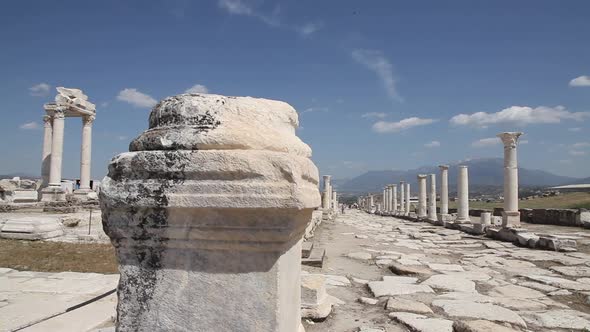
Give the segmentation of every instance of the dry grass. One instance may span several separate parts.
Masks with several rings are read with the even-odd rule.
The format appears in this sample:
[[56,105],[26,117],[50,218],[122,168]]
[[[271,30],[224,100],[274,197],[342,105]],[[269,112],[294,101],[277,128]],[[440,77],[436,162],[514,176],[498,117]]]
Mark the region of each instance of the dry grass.
[[109,273],[118,273],[117,263],[114,248],[109,244],[79,244],[58,242],[40,241],[31,241],[0,239],[0,267],[11,268],[18,270],[23,270],[45,272],[61,272],[65,271],[82,272]]
[[[558,196],[538,198],[530,200],[523,200],[519,201],[519,207],[522,208],[585,208],[590,209],[590,192],[578,192],[574,193],[568,193]],[[504,206],[502,202],[495,203],[477,202],[470,202],[470,209],[492,209],[496,207],[500,207]],[[449,202],[449,207],[456,208],[458,202]]]

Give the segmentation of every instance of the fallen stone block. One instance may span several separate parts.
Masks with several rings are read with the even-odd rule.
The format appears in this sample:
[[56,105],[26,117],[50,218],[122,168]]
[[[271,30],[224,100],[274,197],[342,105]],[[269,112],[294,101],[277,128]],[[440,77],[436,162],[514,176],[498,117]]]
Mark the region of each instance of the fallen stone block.
[[323,320],[332,312],[332,304],[326,290],[326,281],[325,276],[314,274],[312,275],[301,275],[301,314],[302,318],[308,318],[314,320]]
[[431,314],[434,312],[426,304],[408,299],[390,297],[388,300],[386,306],[386,310],[392,310],[398,312],[409,312],[421,314]]
[[321,248],[313,248],[310,253],[309,257],[301,259],[301,264],[304,265],[316,267],[322,267],[325,256],[325,249]]
[[554,236],[548,235],[540,235],[537,243],[540,248],[542,248],[557,251],[573,251],[577,250],[577,244],[575,240],[571,239],[558,238]]

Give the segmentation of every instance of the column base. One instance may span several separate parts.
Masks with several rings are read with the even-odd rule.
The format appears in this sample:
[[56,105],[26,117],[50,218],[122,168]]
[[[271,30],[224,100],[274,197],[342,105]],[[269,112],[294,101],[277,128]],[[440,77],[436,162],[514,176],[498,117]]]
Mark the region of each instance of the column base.
[[98,199],[98,196],[96,192],[91,189],[85,189],[87,188],[83,189],[78,189],[74,191],[74,193],[75,197],[81,200],[87,200],[94,199]]
[[452,222],[453,220],[452,215],[448,214],[438,214],[437,216],[437,220],[435,223],[435,225],[443,226],[448,222]]
[[60,187],[51,187],[51,186],[41,190],[41,197],[40,201],[42,202],[46,202],[65,201],[66,199],[66,194],[64,190]]
[[502,227],[520,227],[521,223],[520,222],[520,212],[518,211],[503,211],[502,214]]

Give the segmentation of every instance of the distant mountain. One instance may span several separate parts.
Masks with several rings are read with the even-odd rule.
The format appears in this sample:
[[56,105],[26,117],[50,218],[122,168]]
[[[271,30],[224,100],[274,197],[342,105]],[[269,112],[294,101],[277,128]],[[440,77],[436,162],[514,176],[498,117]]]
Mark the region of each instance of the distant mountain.
[[[371,192],[381,192],[385,184],[398,183],[401,181],[409,182],[411,187],[416,188],[418,174],[437,174],[437,183],[438,185],[440,170],[435,166],[428,166],[411,170],[403,171],[369,171],[342,184],[338,188],[340,192],[356,193]],[[503,186],[503,158],[487,158],[483,159],[475,159],[459,163],[450,164],[449,175],[449,181],[450,191],[453,192],[456,187],[457,180],[457,166],[460,164],[469,166],[469,183],[471,191],[494,191]],[[519,168],[519,180],[520,186],[526,187],[545,186],[553,186],[568,183],[580,183],[581,179],[570,177],[556,175],[545,171]]]

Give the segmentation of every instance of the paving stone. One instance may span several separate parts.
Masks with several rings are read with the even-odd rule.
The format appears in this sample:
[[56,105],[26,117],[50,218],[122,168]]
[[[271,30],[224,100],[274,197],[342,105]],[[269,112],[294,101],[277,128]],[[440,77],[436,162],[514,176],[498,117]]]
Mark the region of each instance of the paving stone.
[[407,277],[394,277],[384,276],[382,281],[372,281],[368,283],[369,288],[375,297],[388,296],[392,296],[419,293],[433,293],[432,288],[426,285],[416,285],[417,278]]
[[402,258],[402,259],[397,260],[397,264],[398,263],[402,265],[411,266],[418,266],[423,265],[422,263],[417,260],[411,259]]
[[495,296],[497,297],[502,296],[516,298],[532,299],[544,297],[547,295],[536,290],[525,287],[514,285],[507,285],[505,286],[497,287],[492,290],[489,294],[491,296]]
[[475,292],[475,283],[468,279],[459,277],[455,275],[447,275],[441,274],[432,276],[428,279],[423,282],[422,285],[426,285],[436,289],[440,289],[449,291],[466,292]]
[[394,273],[398,275],[428,275],[433,274],[433,271],[423,266],[401,265],[403,264],[393,263],[389,265],[390,270]]
[[357,301],[364,304],[375,305],[380,301],[377,299],[370,298],[364,297],[360,297]]
[[536,282],[530,281],[525,281],[523,282],[519,282],[519,285],[540,291],[545,292],[550,292],[558,290],[558,288],[548,285]]
[[508,309],[489,303],[479,303],[471,301],[457,300],[434,300],[432,305],[443,309],[447,315],[454,317],[464,317],[504,322],[515,324],[519,326],[526,327],[526,324],[518,314]]
[[453,325],[454,332],[518,332],[518,330],[492,322],[485,320],[476,320],[472,321],[455,321]]
[[535,275],[525,275],[526,278],[559,288],[563,288],[582,291],[590,291],[590,284],[583,283],[562,278],[549,276]]
[[574,310],[548,310],[550,311],[530,312],[521,312],[523,319],[528,323],[535,326],[552,329],[558,328],[567,329],[575,329],[577,330],[590,329],[590,315]]
[[390,318],[403,324],[410,328],[412,331],[421,332],[453,332],[453,321],[444,319],[434,318],[428,318],[427,316],[416,314],[404,312],[394,312],[389,314]]
[[407,312],[423,314],[431,314],[434,312],[428,306],[420,302],[402,298],[396,298],[392,297],[387,300],[386,309],[391,310],[398,312]]
[[550,269],[564,275],[572,277],[590,277],[590,267],[586,266],[551,266]]
[[370,253],[362,252],[354,252],[346,255],[346,257],[358,260],[366,261],[372,259],[372,255]]
[[455,264],[428,264],[428,267],[433,270],[442,272],[446,271],[459,272],[463,272],[464,270],[462,266]]

